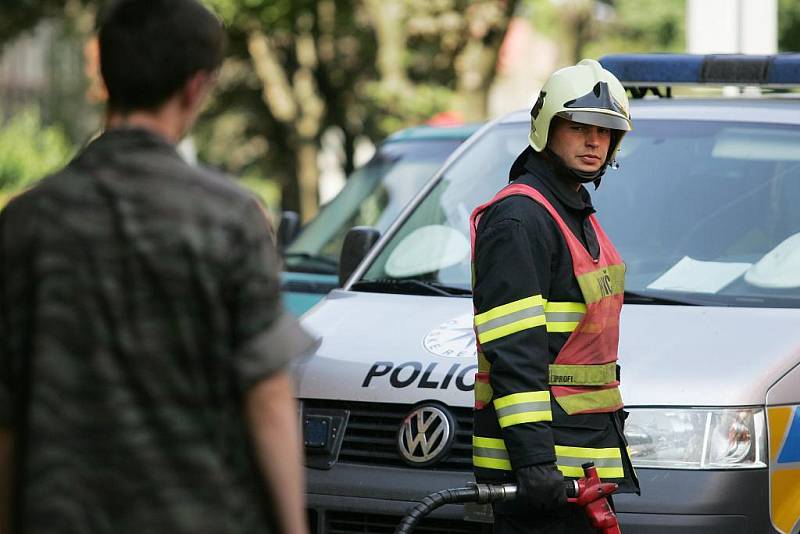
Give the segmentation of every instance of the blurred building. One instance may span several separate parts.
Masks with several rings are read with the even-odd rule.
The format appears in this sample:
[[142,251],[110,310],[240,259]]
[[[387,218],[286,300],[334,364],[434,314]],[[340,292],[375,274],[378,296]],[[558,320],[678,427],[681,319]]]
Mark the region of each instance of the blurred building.
[[45,123],[60,123],[73,143],[81,144],[96,131],[98,124],[98,105],[87,97],[90,80],[84,69],[86,48],[85,38],[69,30],[62,21],[45,20],[29,31],[0,48],[0,121],[4,120],[25,108],[36,107]]
[[6,118],[23,108],[33,105],[42,106],[44,98],[50,87],[51,78],[48,72],[48,60],[53,42],[53,25],[48,23],[42,23],[32,32],[22,36],[3,47],[0,57],[0,118]]
[[778,0],[687,0],[687,52],[700,54],[715,53],[773,54],[777,52],[778,37]]

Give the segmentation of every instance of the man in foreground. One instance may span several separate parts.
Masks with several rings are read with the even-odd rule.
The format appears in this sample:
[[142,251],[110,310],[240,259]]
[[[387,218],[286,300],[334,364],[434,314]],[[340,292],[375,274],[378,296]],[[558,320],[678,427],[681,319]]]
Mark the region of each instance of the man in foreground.
[[109,95],[106,131],[63,169],[12,201],[0,215],[0,518],[1,532],[54,533],[306,533],[298,414],[286,365],[310,348],[311,339],[280,306],[278,259],[265,216],[256,201],[229,179],[185,164],[174,148],[194,122],[223,57],[224,32],[217,18],[195,0],[120,0],[100,20],[99,40],[102,73]]
[[627,97],[619,81],[594,60],[582,60],[578,65],[557,71],[547,80],[532,111],[530,145],[511,166],[511,183],[486,204],[478,207],[472,215],[475,323],[479,359],[475,390],[474,470],[479,482],[515,482],[520,488],[516,501],[495,505],[494,533],[565,533],[594,532],[580,509],[566,503],[564,477],[581,478],[583,462],[594,462],[603,481],[619,483],[620,491],[638,491],[638,484],[627,453],[623,430],[623,413],[616,365],[619,321],[624,285],[624,264],[594,216],[590,196],[583,184],[599,182],[607,166],[612,165],[623,135],[631,128]]

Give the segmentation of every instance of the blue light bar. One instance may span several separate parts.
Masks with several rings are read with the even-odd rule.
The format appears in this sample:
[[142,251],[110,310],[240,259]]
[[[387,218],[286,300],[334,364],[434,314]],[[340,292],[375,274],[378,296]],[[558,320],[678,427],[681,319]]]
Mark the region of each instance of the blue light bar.
[[600,63],[617,77],[625,86],[644,87],[644,86],[701,84],[724,85],[752,85],[782,87],[800,86],[800,52],[774,55],[715,54],[711,55],[676,54],[630,54],[608,55],[601,58]]
[[800,54],[796,53],[790,54],[782,54],[775,56],[771,68],[768,82],[773,84],[790,85],[800,85]]

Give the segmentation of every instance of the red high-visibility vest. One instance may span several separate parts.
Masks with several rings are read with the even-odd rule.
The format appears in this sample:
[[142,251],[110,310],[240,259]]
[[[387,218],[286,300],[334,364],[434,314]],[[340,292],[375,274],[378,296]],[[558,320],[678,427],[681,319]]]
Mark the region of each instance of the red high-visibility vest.
[[[490,201],[476,208],[471,217],[471,240],[474,259],[475,239],[478,223],[483,212],[495,203],[514,194],[528,197],[542,205],[555,220],[563,235],[571,254],[574,274],[580,287],[586,306],[585,313],[550,367],[549,382],[552,395],[567,414],[611,412],[623,407],[616,371],[619,331],[619,319],[623,301],[625,264],[593,214],[588,217],[596,233],[600,249],[599,259],[595,260],[575,236],[549,201],[538,190],[523,184],[513,184],[504,188]],[[488,381],[488,376],[479,376],[476,381]],[[484,353],[478,342],[478,354]]]

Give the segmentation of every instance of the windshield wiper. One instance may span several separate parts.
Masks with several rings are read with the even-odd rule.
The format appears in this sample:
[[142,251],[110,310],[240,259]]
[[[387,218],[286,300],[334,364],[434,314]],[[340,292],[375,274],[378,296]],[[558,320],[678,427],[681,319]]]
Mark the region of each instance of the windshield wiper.
[[448,293],[453,296],[472,296],[472,290],[469,288],[465,288],[457,286],[452,286],[444,284],[437,282],[424,282],[427,284],[440,290]]
[[352,289],[379,292],[409,294],[426,294],[442,296],[463,296],[471,294],[471,290],[460,287],[449,286],[436,282],[430,282],[414,279],[376,279],[372,280],[361,280],[352,285]]
[[681,305],[692,306],[703,305],[699,302],[694,300],[687,300],[670,297],[664,297],[659,295],[655,295],[636,292],[626,290],[624,293],[624,302],[631,304],[644,304],[667,305]]
[[338,261],[321,255],[317,255],[306,252],[286,252],[283,254],[284,258],[298,258],[304,260],[309,260],[314,261],[330,266],[338,268]]

